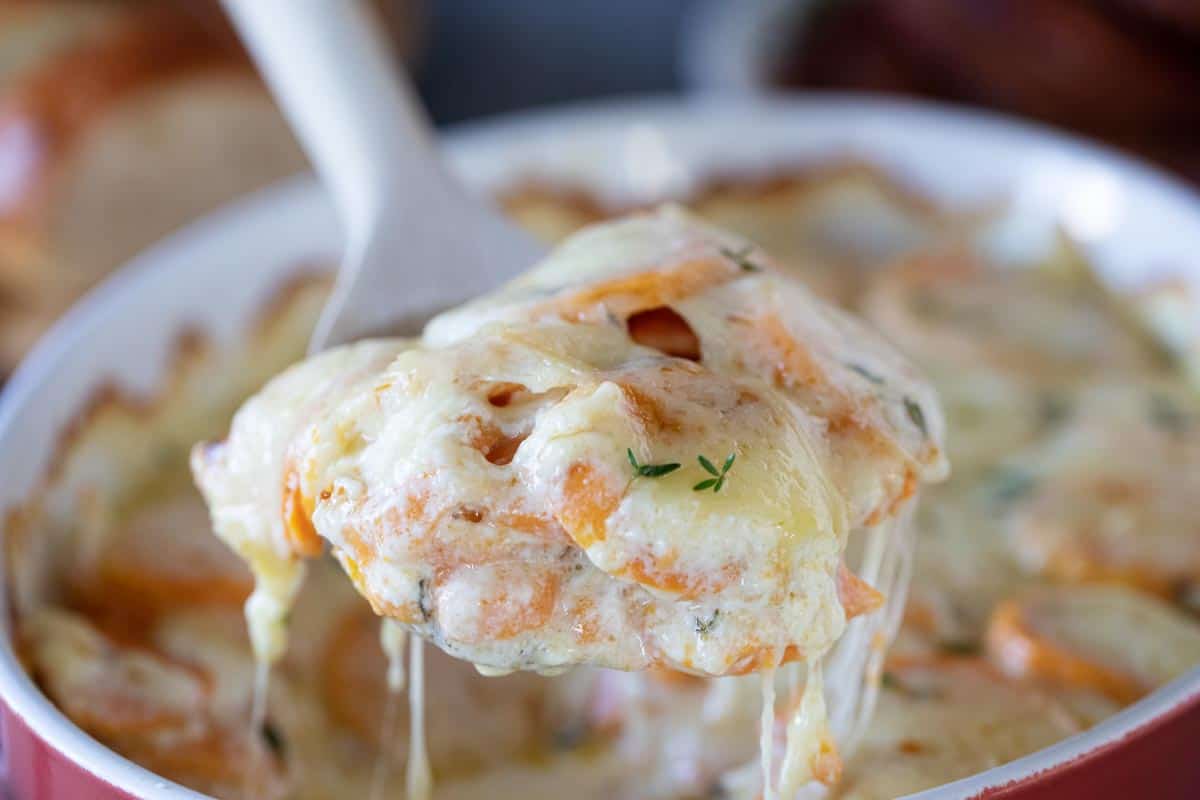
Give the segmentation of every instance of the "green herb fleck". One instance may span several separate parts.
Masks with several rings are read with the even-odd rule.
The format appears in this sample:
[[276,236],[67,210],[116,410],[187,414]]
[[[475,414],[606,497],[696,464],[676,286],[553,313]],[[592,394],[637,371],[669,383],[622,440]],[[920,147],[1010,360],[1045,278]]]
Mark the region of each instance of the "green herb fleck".
[[944,654],[958,656],[975,656],[980,654],[982,649],[979,642],[970,640],[943,640],[938,643],[939,650]]
[[631,448],[627,448],[627,457],[634,470],[635,476],[640,477],[648,477],[652,478],[664,476],[680,468],[681,464],[676,462],[659,464],[640,464],[637,459]]
[[713,629],[717,623],[720,611],[717,608],[707,620],[703,620],[698,617],[695,620],[695,629],[696,633],[702,636],[708,635]]
[[745,272],[762,272],[762,267],[750,260],[749,256],[755,248],[751,245],[747,245],[737,250],[733,250],[729,248],[721,248],[721,254],[735,263]]
[[910,306],[912,310],[918,317],[925,318],[929,318],[941,316],[943,309],[943,303],[929,291],[920,290],[913,293],[910,297]]
[[886,384],[883,378],[859,364],[847,362],[845,366],[850,370],[861,376],[869,382],[877,386],[882,386]]
[[271,721],[267,719],[261,726],[260,733],[265,743],[275,757],[280,758],[284,755],[285,749],[285,743],[281,734]]
[[923,411],[921,407],[916,401],[911,398],[906,396],[903,400],[906,412],[909,418],[924,436],[928,436],[928,431],[927,422]]
[[432,610],[429,606],[428,587],[426,579],[423,578],[418,581],[418,608],[424,622],[431,621],[432,615]]
[[1200,614],[1200,585],[1186,579],[1174,588],[1174,598],[1177,603],[1193,614]]
[[1038,400],[1038,419],[1040,429],[1044,431],[1055,428],[1066,419],[1070,411],[1070,406],[1067,400],[1058,393],[1046,392],[1041,395]]
[[566,725],[554,731],[551,738],[554,748],[561,751],[575,750],[585,744],[589,737],[589,728],[584,722],[574,722]]
[[892,673],[888,672],[884,672],[881,677],[881,686],[886,689],[893,690],[901,690],[902,688],[900,683]]
[[1187,416],[1172,399],[1165,395],[1156,393],[1150,396],[1150,403],[1149,412],[1151,422],[1163,432],[1174,435],[1183,434],[1189,427]]
[[701,800],[730,800],[731,795],[728,789],[721,783],[720,778],[711,783],[701,796]]
[[1023,498],[1033,491],[1036,485],[1036,481],[1034,477],[1023,470],[1015,468],[1002,468],[995,471],[991,479],[991,493],[993,498],[997,503],[1007,506]]
[[719,492],[725,483],[726,477],[736,458],[736,453],[730,453],[725,460],[720,470],[708,459],[703,455],[699,455],[697,459],[701,467],[713,477],[702,481],[693,486],[693,491],[705,491],[711,488],[714,493]]

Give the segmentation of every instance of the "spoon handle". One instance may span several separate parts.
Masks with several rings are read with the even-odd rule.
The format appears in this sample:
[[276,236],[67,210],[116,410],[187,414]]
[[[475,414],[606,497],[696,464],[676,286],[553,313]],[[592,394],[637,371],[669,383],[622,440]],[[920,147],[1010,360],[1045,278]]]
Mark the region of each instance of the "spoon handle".
[[331,193],[351,239],[382,212],[390,191],[412,178],[429,178],[427,174],[435,160],[430,126],[387,43],[372,8],[356,0],[222,0],[225,7],[285,113],[323,183]]
[[410,85],[392,56],[364,0],[222,0],[330,193],[345,228],[345,250],[334,290],[310,341],[310,353],[385,330],[414,332],[418,318],[488,290],[533,263],[541,249],[493,208],[468,194],[444,165],[426,118]]

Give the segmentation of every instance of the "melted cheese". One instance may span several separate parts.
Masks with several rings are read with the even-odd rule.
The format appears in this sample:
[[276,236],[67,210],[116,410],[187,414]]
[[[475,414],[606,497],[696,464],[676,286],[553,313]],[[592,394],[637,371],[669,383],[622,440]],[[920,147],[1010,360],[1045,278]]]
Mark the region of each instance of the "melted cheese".
[[782,797],[795,797],[801,787],[813,780],[817,780],[826,785],[833,785],[840,776],[841,764],[830,732],[825,702],[823,671],[820,660],[814,660],[810,666],[798,706],[792,715],[787,726],[785,755],[780,771],[779,792]]
[[[260,736],[266,725],[270,682],[270,664],[265,660],[257,659],[255,669],[252,693],[251,712],[249,718],[249,736],[252,740]],[[255,798],[259,796],[263,785],[263,756],[260,750],[256,749],[245,773],[243,794],[248,798]]]
[[[324,539],[373,609],[492,673],[528,668],[550,674],[583,662],[632,670],[662,665],[712,676],[764,670],[763,777],[770,794],[774,667],[788,660],[808,663],[809,686],[788,734],[783,779],[789,787],[823,775],[816,765],[829,741],[818,659],[840,638],[849,617],[874,609],[882,597],[844,568],[843,553],[851,527],[879,526],[908,506],[919,480],[942,476],[941,418],[928,387],[881,341],[814,297],[745,245],[672,211],[591,229],[569,242],[530,274],[484,299],[434,320],[420,342],[370,341],[319,356],[284,373],[238,413],[226,444],[196,447],[192,463],[219,534],[247,559],[259,583],[247,606],[256,655],[267,664],[282,651],[282,626],[303,558],[319,553]],[[427,794],[419,647],[414,647],[410,694],[409,797]],[[399,628],[384,628],[384,646],[394,658]]]
[[[710,675],[754,671],[774,660],[827,651],[846,625],[836,578],[849,527],[889,516],[912,496],[915,481],[945,471],[937,441],[942,425],[931,395],[907,366],[882,343],[763,262],[747,267],[730,252],[744,246],[672,212],[595,228],[572,240],[532,273],[489,298],[433,321],[422,342],[368,342],[318,357],[287,372],[238,413],[227,444],[197,448],[193,464],[219,533],[251,561],[265,609],[251,616],[263,631],[276,630],[298,562],[324,538],[377,612],[396,618],[452,653],[494,670],[555,669],[585,661],[634,670],[659,663]],[[667,355],[636,341],[630,318],[668,303],[700,340],[700,363]],[[718,491],[698,491],[700,454],[732,468]],[[686,466],[662,477],[638,477],[629,457],[643,464],[675,462]],[[270,659],[279,649],[274,638],[255,646]]]
[[406,800],[430,800],[432,792],[432,775],[425,740],[424,643],[420,638],[414,640],[410,649],[410,664],[411,680],[409,686],[410,732],[410,747],[407,766],[406,781]]
[[759,755],[763,785],[762,796],[764,800],[775,800],[774,785],[773,757],[774,747],[775,697],[775,669],[771,667],[763,671],[761,676],[762,686],[762,696],[760,716]]
[[388,744],[393,740],[397,725],[401,694],[405,686],[406,679],[404,662],[407,633],[395,620],[386,618],[380,622],[380,646],[386,658],[386,671],[385,676],[387,692],[379,739],[381,745],[376,756],[376,763],[372,773],[370,800],[381,800],[386,794],[393,750]]
[[387,658],[387,668],[386,679],[389,692],[394,693],[401,691],[405,684],[404,656],[407,637],[407,631],[393,619],[385,619],[381,622],[380,633],[380,641],[381,647]]

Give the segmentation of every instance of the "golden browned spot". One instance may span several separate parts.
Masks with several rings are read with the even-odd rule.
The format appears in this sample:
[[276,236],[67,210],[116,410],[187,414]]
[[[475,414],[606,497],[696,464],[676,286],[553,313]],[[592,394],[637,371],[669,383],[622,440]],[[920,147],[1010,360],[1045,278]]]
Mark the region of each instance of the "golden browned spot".
[[701,360],[701,350],[699,338],[685,318],[668,306],[660,306],[637,312],[629,317],[626,322],[629,335],[636,343],[654,349],[671,356],[696,361]]
[[520,383],[506,382],[495,385],[489,392],[487,398],[489,403],[496,407],[506,407],[512,403],[515,397],[528,393],[527,387]]
[[899,752],[910,755],[918,755],[923,753],[926,749],[925,745],[919,741],[912,739],[903,739],[897,743],[897,748]]
[[528,433],[512,434],[505,433],[500,427],[472,416],[464,419],[471,426],[470,446],[480,452],[489,463],[499,466],[507,465],[511,463],[521,443],[528,437]]
[[464,504],[459,506],[452,514],[453,518],[477,524],[483,521],[486,516],[486,510],[470,506]]
[[1133,677],[1072,652],[1036,630],[1023,615],[1020,604],[1014,600],[1006,600],[997,606],[993,613],[986,635],[987,650],[992,659],[1014,678],[1038,678],[1073,687],[1082,687],[1100,692],[1119,704],[1126,705],[1136,701],[1146,692]]
[[885,599],[881,593],[860,578],[847,568],[844,562],[839,564],[837,579],[837,588],[839,600],[843,608],[847,621],[862,614],[871,612],[881,607]]
[[319,556],[323,551],[323,543],[312,524],[313,501],[309,498],[305,497],[301,489],[299,475],[294,464],[290,463],[285,471],[282,507],[283,524],[286,537],[294,552],[298,555],[309,558]]
[[511,463],[520,445],[528,436],[504,436],[498,439],[484,450],[484,456],[489,463],[500,466],[507,465]]
[[555,515],[558,521],[574,541],[585,549],[593,544],[606,538],[606,521],[619,504],[619,496],[611,492],[607,484],[588,463],[575,462],[568,468],[561,492],[562,501]]
[[669,267],[639,273],[589,285],[573,293],[550,300],[540,309],[534,310],[558,315],[568,321],[582,321],[592,317],[603,318],[598,311],[604,309],[620,317],[628,317],[641,311],[667,305],[695,295],[709,288],[729,282],[740,275],[740,268],[723,260],[702,259],[682,262]]

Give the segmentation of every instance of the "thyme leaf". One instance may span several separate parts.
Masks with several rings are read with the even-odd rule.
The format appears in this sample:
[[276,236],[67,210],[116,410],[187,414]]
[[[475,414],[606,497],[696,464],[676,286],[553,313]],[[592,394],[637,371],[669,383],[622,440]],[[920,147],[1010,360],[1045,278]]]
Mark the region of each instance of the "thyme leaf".
[[1036,479],[1026,471],[1015,468],[1002,468],[995,471],[991,479],[991,493],[994,500],[1001,505],[1006,506],[1021,500],[1033,491],[1036,485]]
[[736,452],[731,452],[724,461],[720,470],[707,458],[703,455],[698,455],[697,459],[701,467],[708,473],[714,477],[703,480],[693,486],[693,491],[705,491],[711,488],[714,493],[719,492],[724,485],[727,475],[734,463],[736,456]]
[[1070,405],[1066,398],[1059,394],[1050,392],[1045,392],[1038,399],[1038,416],[1040,429],[1044,431],[1053,429],[1066,420],[1070,413]]
[[428,623],[432,617],[432,609],[429,605],[428,586],[426,579],[422,578],[418,582],[418,608],[423,620]]
[[979,655],[982,650],[980,643],[976,641],[951,639],[938,642],[938,649],[943,653],[947,655],[964,656],[970,656]]
[[1188,419],[1186,414],[1166,395],[1155,393],[1150,396],[1150,402],[1149,413],[1151,422],[1162,431],[1169,434],[1176,435],[1184,433],[1188,427]]
[[260,733],[266,746],[268,747],[275,757],[279,758],[283,756],[285,751],[285,743],[281,733],[270,720],[265,720],[260,729]]
[[920,405],[910,397],[905,396],[903,400],[905,409],[908,416],[913,423],[920,431],[924,436],[928,436],[928,431],[927,422],[923,411]]
[[848,369],[856,373],[871,383],[877,386],[882,386],[886,383],[883,378],[859,364],[846,361],[845,365]]
[[640,464],[637,459],[631,448],[627,448],[627,457],[634,471],[636,477],[647,477],[654,478],[663,476],[671,473],[680,468],[681,464],[676,462],[657,464]]
[[696,633],[702,636],[708,635],[713,629],[718,621],[720,610],[716,608],[707,620],[703,620],[698,617],[695,620],[695,629]]
[[751,260],[749,256],[755,248],[751,245],[746,245],[738,250],[722,247],[720,250],[721,254],[735,263],[745,272],[761,272],[763,268]]

